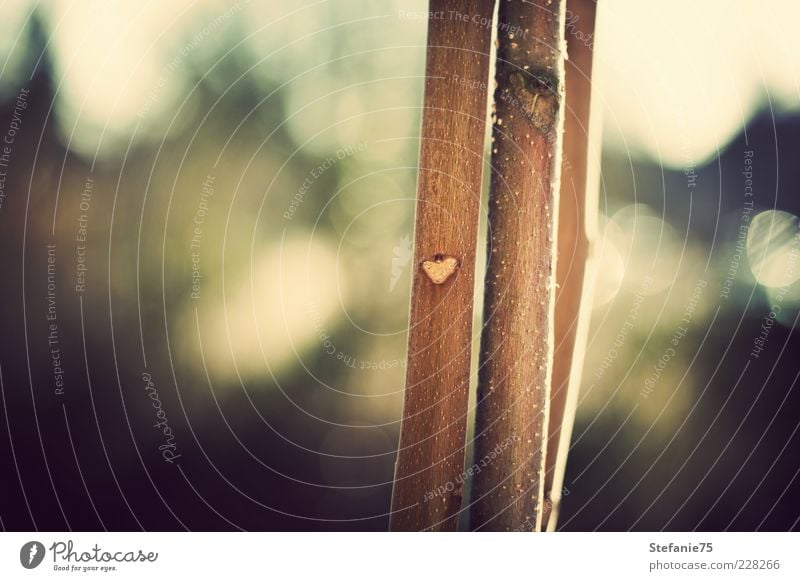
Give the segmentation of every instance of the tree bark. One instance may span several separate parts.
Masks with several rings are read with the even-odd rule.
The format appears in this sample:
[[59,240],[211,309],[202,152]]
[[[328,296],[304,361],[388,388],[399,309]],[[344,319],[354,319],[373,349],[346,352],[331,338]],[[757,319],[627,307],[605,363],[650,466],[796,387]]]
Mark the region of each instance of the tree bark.
[[555,315],[555,349],[551,389],[548,444],[546,458],[544,524],[549,528],[554,528],[563,491],[563,480],[580,383],[590,307],[590,301],[583,301],[585,281],[591,285],[591,278],[586,278],[586,268],[589,255],[589,231],[593,229],[593,223],[587,221],[587,213],[596,216],[597,194],[597,181],[588,185],[592,193],[587,195],[587,170],[589,163],[590,112],[592,88],[592,66],[596,5],[596,0],[568,0],[566,18],[566,39],[569,58],[565,67],[566,101],[565,115],[564,154],[559,204],[557,284]]
[[475,463],[479,470],[474,479],[471,527],[480,530],[537,530],[541,527],[545,454],[553,346],[553,321],[555,297],[555,251],[558,181],[561,162],[561,138],[563,122],[564,9],[562,0],[527,2],[501,0],[499,9],[497,62],[489,218],[489,244],[476,418]]
[[391,530],[455,530],[460,506],[470,369],[475,261],[485,131],[493,2],[489,0],[431,0],[430,5],[426,75],[415,231],[415,247],[408,346],[408,361],[404,408],[393,493],[390,526]]

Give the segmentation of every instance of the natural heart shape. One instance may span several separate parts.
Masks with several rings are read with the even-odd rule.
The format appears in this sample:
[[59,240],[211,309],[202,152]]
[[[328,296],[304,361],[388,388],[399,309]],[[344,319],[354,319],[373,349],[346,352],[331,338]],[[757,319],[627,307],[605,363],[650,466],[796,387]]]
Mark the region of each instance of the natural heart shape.
[[443,284],[455,271],[458,265],[458,261],[455,257],[436,254],[433,260],[427,260],[423,261],[422,266],[423,270],[428,276],[434,284]]

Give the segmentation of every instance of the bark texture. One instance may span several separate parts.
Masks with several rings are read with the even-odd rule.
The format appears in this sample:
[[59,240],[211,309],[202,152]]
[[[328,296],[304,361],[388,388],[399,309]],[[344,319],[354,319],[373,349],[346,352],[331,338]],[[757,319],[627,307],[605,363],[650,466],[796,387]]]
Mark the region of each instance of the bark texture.
[[564,96],[563,80],[564,14],[562,0],[528,2],[501,0],[499,7],[497,61],[489,215],[489,242],[476,421],[475,461],[480,470],[475,476],[471,512],[471,527],[480,530],[537,530],[541,527],[546,443],[553,344],[553,314],[555,298],[555,249],[558,184]]
[[[566,39],[569,58],[565,67],[566,99],[562,174],[559,204],[557,284],[555,318],[555,349],[551,390],[548,445],[546,458],[545,501],[544,524],[548,523],[550,512],[554,515],[550,526],[554,527],[563,488],[563,477],[575,413],[574,404],[580,385],[582,364],[572,365],[582,361],[583,341],[577,341],[585,309],[592,306],[580,304],[583,294],[589,248],[587,229],[587,168],[589,157],[589,125],[592,87],[591,81],[596,5],[596,0],[569,0],[567,4],[566,25]],[[591,195],[588,199],[596,201],[596,195]],[[591,185],[596,192],[596,183]]]
[[491,0],[431,0],[415,232],[415,248],[408,344],[408,363],[403,417],[393,493],[390,526],[391,530],[455,530],[462,497],[461,491],[470,371],[475,261],[486,119],[487,89],[493,4]]

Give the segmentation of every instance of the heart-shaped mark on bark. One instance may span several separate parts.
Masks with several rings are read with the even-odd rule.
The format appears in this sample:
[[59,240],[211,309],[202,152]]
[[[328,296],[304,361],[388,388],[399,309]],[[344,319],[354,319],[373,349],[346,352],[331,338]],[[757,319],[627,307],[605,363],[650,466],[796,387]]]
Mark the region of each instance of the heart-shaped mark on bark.
[[455,271],[458,266],[458,261],[455,257],[438,254],[431,260],[424,260],[421,267],[434,284],[443,284]]

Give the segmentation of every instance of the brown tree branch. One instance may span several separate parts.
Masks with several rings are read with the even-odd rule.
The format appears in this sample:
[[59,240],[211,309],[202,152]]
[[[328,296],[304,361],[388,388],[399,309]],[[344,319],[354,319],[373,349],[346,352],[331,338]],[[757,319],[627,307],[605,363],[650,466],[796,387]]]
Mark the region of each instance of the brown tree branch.
[[497,63],[489,224],[490,234],[476,421],[475,462],[481,468],[474,481],[471,527],[482,530],[538,530],[541,525],[546,441],[553,344],[553,313],[555,298],[555,247],[558,183],[561,160],[564,19],[563,0],[528,2],[501,0],[499,10]]
[[[590,111],[592,88],[592,66],[596,5],[596,0],[568,0],[566,18],[566,39],[569,58],[565,67],[566,96],[564,150],[559,207],[557,284],[555,318],[555,349],[550,404],[548,448],[546,457],[545,504],[544,525],[548,524],[548,517],[552,509],[553,521],[549,523],[550,528],[554,528],[563,487],[563,478],[574,418],[576,398],[580,385],[585,334],[580,332],[587,326],[587,311],[592,305],[582,303],[589,247],[589,238],[587,232],[587,212],[592,212],[596,204],[596,182],[588,186],[593,189],[593,195],[587,196],[587,169],[589,154]],[[587,200],[592,207],[587,209]]]
[[491,37],[492,0],[431,0],[415,235],[415,271],[413,275],[405,400],[392,503],[391,530],[455,530],[460,508],[472,336],[474,268],[480,199]]

